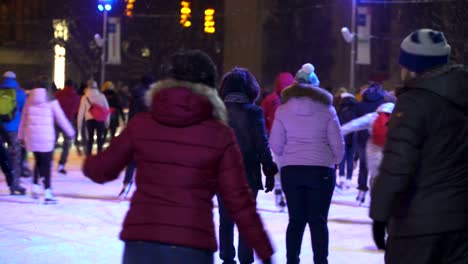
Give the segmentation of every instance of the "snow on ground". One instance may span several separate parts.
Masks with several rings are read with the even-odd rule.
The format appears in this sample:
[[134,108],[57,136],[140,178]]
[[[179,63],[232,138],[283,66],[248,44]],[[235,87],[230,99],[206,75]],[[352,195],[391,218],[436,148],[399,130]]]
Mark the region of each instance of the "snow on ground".
[[[0,264],[26,263],[43,264],[54,264],[121,263],[123,244],[118,238],[122,221],[130,203],[118,199],[117,195],[121,188],[121,179],[104,185],[95,184],[83,176],[80,170],[81,160],[72,149],[67,175],[56,174],[56,163],[54,167],[52,185],[59,202],[55,205],[44,205],[41,200],[34,200],[29,196],[10,196],[4,178],[0,176]],[[346,263],[372,264],[383,263],[383,253],[375,249],[371,234],[371,221],[368,216],[368,206],[358,207],[354,200],[357,192],[354,187],[341,193],[335,192],[329,216],[330,244],[329,263],[348,264]],[[288,221],[287,213],[278,211],[274,203],[274,194],[260,193],[258,199],[258,209],[274,244],[276,251],[274,258],[275,263],[285,263],[285,232]],[[313,263],[309,231],[306,229],[302,245],[301,263]],[[31,191],[31,178],[23,179],[23,185]],[[218,224],[217,208],[214,208],[214,219],[216,228]],[[221,263],[217,252],[214,257],[216,263]]]

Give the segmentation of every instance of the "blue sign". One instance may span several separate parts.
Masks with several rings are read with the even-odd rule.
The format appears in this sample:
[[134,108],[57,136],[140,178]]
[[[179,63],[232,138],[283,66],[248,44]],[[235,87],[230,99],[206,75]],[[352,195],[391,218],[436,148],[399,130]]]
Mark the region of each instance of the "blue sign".
[[358,18],[357,23],[358,26],[366,26],[367,22],[367,18],[366,14],[358,14]]

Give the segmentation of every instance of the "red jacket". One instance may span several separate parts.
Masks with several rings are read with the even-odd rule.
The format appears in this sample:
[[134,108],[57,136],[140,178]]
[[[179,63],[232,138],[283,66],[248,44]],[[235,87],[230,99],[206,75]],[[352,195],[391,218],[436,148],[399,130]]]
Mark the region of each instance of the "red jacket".
[[85,161],[83,171],[86,176],[99,183],[115,180],[126,165],[133,160],[137,162],[136,190],[132,198],[130,208],[125,219],[120,237],[123,241],[132,240],[151,241],[217,251],[213,222],[213,208],[212,199],[216,192],[220,194],[231,216],[237,224],[241,234],[256,251],[260,258],[267,259],[273,254],[273,250],[256,209],[256,205],[247,183],[242,157],[233,132],[226,124],[226,110],[215,89],[198,84],[168,80],[157,83],[146,96],[153,101],[150,112],[137,114],[128,124],[123,133],[114,139],[108,149],[96,156],[92,156]]
[[77,93],[73,87],[65,86],[62,90],[56,91],[55,96],[64,112],[66,116],[69,120],[74,120],[78,112],[78,110],[80,103],[81,98],[78,93]]
[[268,134],[269,134],[272,127],[275,116],[276,109],[281,105],[281,92],[287,87],[294,83],[294,77],[288,72],[282,72],[277,75],[275,82],[275,91],[265,97],[261,104],[264,113],[266,126]]

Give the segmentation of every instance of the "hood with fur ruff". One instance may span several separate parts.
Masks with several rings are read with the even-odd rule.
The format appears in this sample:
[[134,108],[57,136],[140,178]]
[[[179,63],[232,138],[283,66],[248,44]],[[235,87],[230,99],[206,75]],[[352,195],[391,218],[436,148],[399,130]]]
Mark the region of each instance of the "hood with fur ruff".
[[171,79],[167,79],[153,84],[145,95],[145,100],[154,118],[159,122],[170,125],[177,126],[186,126],[200,122],[207,119],[214,118],[224,123],[227,123],[227,113],[225,105],[218,95],[216,89],[203,84]]

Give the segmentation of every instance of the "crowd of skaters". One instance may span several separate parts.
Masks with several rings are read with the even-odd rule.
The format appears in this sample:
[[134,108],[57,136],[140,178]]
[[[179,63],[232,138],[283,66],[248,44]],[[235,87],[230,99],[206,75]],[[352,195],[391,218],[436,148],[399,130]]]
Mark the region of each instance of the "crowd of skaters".
[[[220,86],[216,86],[217,70],[211,58],[201,51],[189,50],[173,54],[160,81],[156,82],[152,76],[144,76],[132,95],[127,125],[116,138],[116,130],[120,122],[127,121],[112,84],[107,82],[99,89],[95,81],[89,80],[82,96],[74,91],[70,82],[53,97],[50,93],[52,85],[46,76],[37,78],[21,113],[17,137],[35,157],[33,196],[38,197],[38,178],[44,178],[46,202],[55,202],[50,185],[51,156],[57,139],[37,132],[57,130],[64,134],[64,148],[70,147],[79,130],[86,141],[83,174],[98,183],[113,181],[125,168],[124,190],[131,182],[135,171],[136,186],[120,237],[125,243],[123,263],[152,263],[156,258],[163,263],[211,263],[217,247],[212,219],[212,197],[217,196],[220,219],[219,236],[220,258],[226,263],[235,263],[236,249],[233,244],[234,224],[238,226],[240,235],[237,256],[241,263],[254,263],[254,250],[263,263],[271,263],[273,246],[256,210],[255,201],[259,191],[274,191],[278,205],[288,207],[289,222],[286,232],[286,263],[299,263],[303,234],[307,223],[310,228],[314,263],[328,263],[328,214],[334,189],[349,189],[356,157],[359,161],[358,191],[357,202],[364,202],[368,189],[372,190],[370,215],[373,220],[373,237],[378,249],[387,250],[386,263],[393,263],[463,263],[467,260],[468,228],[463,199],[468,197],[466,125],[459,124],[456,131],[447,127],[442,106],[451,113],[450,122],[466,120],[467,101],[457,96],[467,95],[466,87],[468,72],[463,66],[448,64],[450,48],[441,32],[425,29],[414,32],[402,42],[399,61],[402,68],[403,87],[387,93],[378,82],[369,83],[355,96],[342,87],[334,96],[321,87],[313,65],[307,62],[294,74],[283,72],[276,77],[274,91],[259,104],[260,87],[255,78],[247,69],[235,67],[222,76]],[[418,94],[441,107],[430,115],[440,129],[433,132],[425,122],[428,114],[414,107],[422,102],[414,96]],[[457,150],[442,165],[451,175],[423,159],[434,161],[448,157],[426,150],[435,146],[438,150],[445,146]],[[24,194],[25,190],[8,170],[8,162],[1,162],[12,194]],[[432,203],[453,202],[448,207],[429,212],[420,198],[432,195]],[[98,104],[110,112],[105,120],[97,120],[89,109]],[[439,142],[441,133],[453,133],[457,142]],[[66,153],[65,149],[59,162],[59,170],[65,173]],[[449,225],[439,223],[444,213],[451,213]],[[113,140],[106,150],[103,146],[107,132]],[[96,135],[98,154],[92,155],[93,139]],[[3,136],[10,147],[12,140],[7,131],[2,131]],[[12,72],[6,72],[3,79],[14,77]],[[414,226],[415,219],[421,221],[423,226]],[[446,178],[459,185],[446,184]],[[436,176],[424,178],[423,172]],[[413,254],[422,254],[416,262]],[[437,190],[439,184],[448,190]],[[437,244],[443,248],[436,254]],[[415,246],[416,241],[428,243]],[[386,227],[389,235],[386,243]]]

